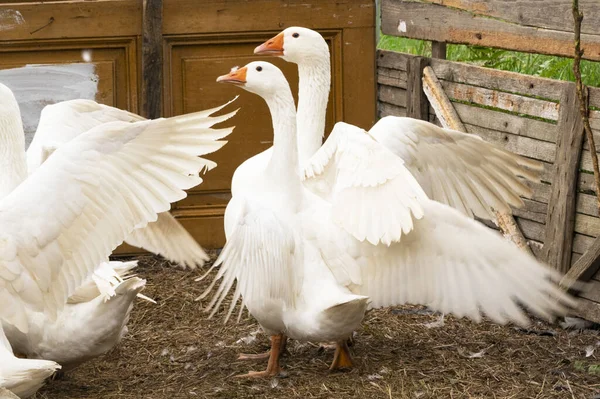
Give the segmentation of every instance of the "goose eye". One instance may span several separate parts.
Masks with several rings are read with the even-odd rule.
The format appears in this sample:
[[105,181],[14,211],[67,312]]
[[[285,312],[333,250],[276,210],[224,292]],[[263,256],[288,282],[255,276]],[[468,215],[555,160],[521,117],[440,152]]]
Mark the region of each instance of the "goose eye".
[[260,72],[260,70],[261,72],[263,68],[262,67],[262,66],[258,66],[257,65],[256,70]]
[[300,36],[299,33],[294,33],[291,35],[295,38],[298,38]]

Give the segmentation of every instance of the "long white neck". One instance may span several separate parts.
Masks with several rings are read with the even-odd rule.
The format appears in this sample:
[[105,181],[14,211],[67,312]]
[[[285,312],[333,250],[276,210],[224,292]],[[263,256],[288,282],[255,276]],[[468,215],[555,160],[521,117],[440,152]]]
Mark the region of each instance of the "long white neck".
[[20,114],[17,103],[13,108],[6,107],[0,115],[0,199],[3,198],[11,192],[27,178],[27,170],[24,133]]
[[274,132],[273,149],[272,156],[267,169],[269,176],[276,184],[280,184],[282,188],[298,190],[301,185],[299,173],[298,148],[296,130],[296,119],[295,104],[289,87],[285,90],[281,90],[265,99],[269,108],[271,114]]
[[299,98],[297,118],[300,162],[302,163],[307,160],[321,147],[324,134],[326,118],[326,113],[331,81],[330,62],[329,54],[327,53],[320,57],[316,57],[299,65]]

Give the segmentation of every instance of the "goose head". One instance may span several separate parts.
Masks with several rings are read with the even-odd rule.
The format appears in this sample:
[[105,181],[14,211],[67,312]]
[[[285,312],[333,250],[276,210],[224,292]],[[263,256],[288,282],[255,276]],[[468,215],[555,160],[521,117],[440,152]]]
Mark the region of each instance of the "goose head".
[[266,55],[279,56],[288,62],[292,62],[297,64],[310,62],[311,60],[318,61],[325,59],[329,60],[329,47],[323,37],[317,32],[308,28],[298,27],[289,27],[281,32],[277,35],[255,48],[254,53],[258,55]]
[[254,93],[264,98],[272,97],[282,92],[289,91],[289,86],[286,79],[281,70],[274,65],[263,61],[256,61],[250,63],[243,67],[239,68],[235,67],[227,74],[218,77],[216,82],[233,84],[242,88],[247,91]]

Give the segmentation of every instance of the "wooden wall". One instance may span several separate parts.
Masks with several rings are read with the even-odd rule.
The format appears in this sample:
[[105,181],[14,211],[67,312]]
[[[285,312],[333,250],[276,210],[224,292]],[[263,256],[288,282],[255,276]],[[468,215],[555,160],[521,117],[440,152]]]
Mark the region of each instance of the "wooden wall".
[[[237,127],[223,150],[211,156],[219,165],[205,177],[203,185],[189,191],[189,197],[175,205],[173,212],[205,247],[221,247],[224,242],[222,214],[230,197],[230,179],[240,162],[272,145],[272,132],[267,107],[257,96],[215,82],[216,77],[229,71],[231,67],[254,61],[253,48],[288,26],[305,26],[322,32],[330,45],[334,78],[328,113],[328,127],[340,119],[367,128],[373,124],[375,117],[375,15],[374,0],[205,0],[122,0],[45,2],[0,0],[0,80],[14,90],[25,114],[29,141],[35,129],[39,112],[44,105],[65,99],[85,97],[149,116],[170,116],[213,107],[241,94],[235,106],[243,108],[232,121]],[[268,58],[284,70],[295,92],[297,86],[296,67],[279,59]],[[88,63],[83,58],[84,49],[91,58]]]
[[[555,176],[556,141],[561,131],[557,123],[561,109],[560,99],[563,92],[571,83],[529,76],[438,59],[427,59],[470,134],[476,134],[486,140],[515,153],[540,161],[545,165],[541,183],[532,185],[533,195],[525,200],[525,208],[513,210],[516,220],[536,256],[541,256],[546,234],[547,212]],[[597,208],[589,145],[584,141],[577,184],[577,198],[571,263],[576,262],[600,234],[600,220]],[[405,116],[407,112],[407,66],[415,56],[407,54],[379,50],[377,56],[378,112],[380,117],[388,115]],[[598,150],[600,146],[600,88],[590,88],[590,117]],[[582,295],[600,306],[600,272],[591,279],[592,290]],[[430,121],[436,122],[434,109],[430,108],[428,117]],[[600,307],[594,317],[600,320]]]

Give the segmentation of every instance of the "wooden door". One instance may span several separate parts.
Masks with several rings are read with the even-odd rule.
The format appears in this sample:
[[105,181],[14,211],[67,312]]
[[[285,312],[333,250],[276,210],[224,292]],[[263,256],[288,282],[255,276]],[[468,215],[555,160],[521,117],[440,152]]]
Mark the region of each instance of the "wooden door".
[[[254,1],[238,0],[203,1],[191,0],[104,0],[43,3],[29,2],[22,3],[0,2],[0,26],[7,28],[0,32],[0,80],[15,90],[21,106],[27,108],[29,141],[42,105],[71,98],[85,97],[134,112],[152,114],[152,106],[156,115],[170,116],[213,107],[240,95],[234,106],[242,108],[233,121],[237,128],[223,149],[209,157],[218,163],[218,167],[207,174],[202,185],[189,191],[189,197],[174,206],[173,212],[204,247],[220,247],[224,244],[223,213],[230,196],[230,180],[235,168],[246,159],[269,147],[272,142],[271,122],[266,105],[257,96],[215,82],[216,77],[229,71],[232,66],[243,65],[255,59],[252,49],[288,26],[303,26],[320,31],[329,43],[332,56],[332,87],[327,116],[328,130],[337,121],[343,120],[367,128],[373,124],[375,116],[375,8],[373,0],[258,0]],[[297,67],[272,57],[267,60],[279,66],[290,81],[293,91],[297,92]],[[79,82],[78,90],[61,90],[61,79],[45,79],[41,73],[49,69],[63,77],[71,72],[71,81]],[[47,96],[33,96],[36,86],[45,81],[52,89]],[[15,75],[23,76],[32,73],[27,88]],[[91,61],[84,61],[86,50],[91,50]],[[159,93],[158,102],[148,98]]]

